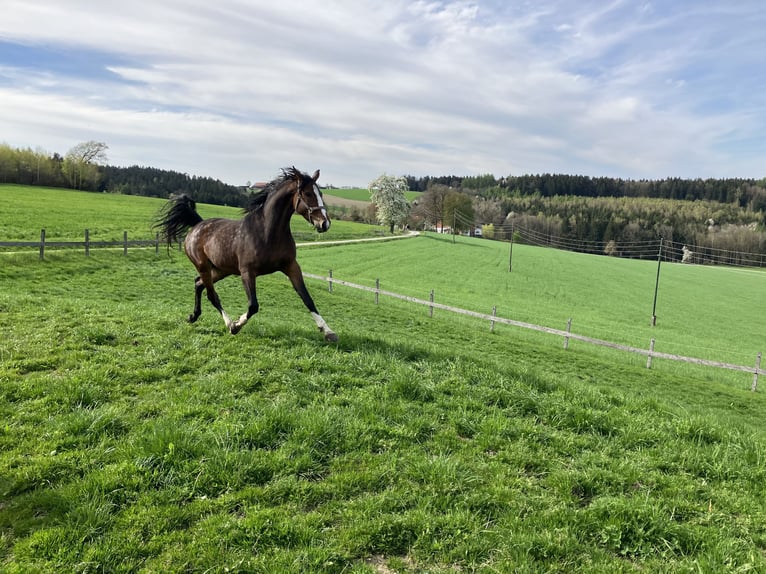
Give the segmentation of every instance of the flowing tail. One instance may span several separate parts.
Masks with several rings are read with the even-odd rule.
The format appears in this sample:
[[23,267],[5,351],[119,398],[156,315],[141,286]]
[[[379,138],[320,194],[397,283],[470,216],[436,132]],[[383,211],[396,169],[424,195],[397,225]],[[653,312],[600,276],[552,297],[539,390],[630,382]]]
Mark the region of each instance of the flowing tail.
[[169,246],[178,242],[187,230],[201,222],[203,218],[197,213],[195,201],[184,194],[173,198],[163,207],[153,225],[153,229],[157,230]]

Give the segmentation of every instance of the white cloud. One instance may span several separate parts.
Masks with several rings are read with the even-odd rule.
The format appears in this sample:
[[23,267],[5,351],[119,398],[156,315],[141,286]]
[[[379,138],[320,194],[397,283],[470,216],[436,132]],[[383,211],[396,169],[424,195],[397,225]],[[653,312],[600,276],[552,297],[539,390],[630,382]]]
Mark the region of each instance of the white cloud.
[[[0,142],[63,152],[80,141],[93,138],[108,143],[111,163],[149,165],[215,177],[234,183],[268,178],[289,163],[309,171],[321,167],[324,183],[364,185],[382,172],[419,175],[558,172],[629,177],[763,176],[764,145],[755,136],[766,128],[759,62],[766,50],[762,33],[766,12],[758,0],[705,8],[692,1],[665,4],[551,0],[525,4],[484,1],[318,1],[246,2],[241,0],[201,1],[68,2],[8,0],[0,25]],[[17,58],[3,58],[2,45],[16,47]]]

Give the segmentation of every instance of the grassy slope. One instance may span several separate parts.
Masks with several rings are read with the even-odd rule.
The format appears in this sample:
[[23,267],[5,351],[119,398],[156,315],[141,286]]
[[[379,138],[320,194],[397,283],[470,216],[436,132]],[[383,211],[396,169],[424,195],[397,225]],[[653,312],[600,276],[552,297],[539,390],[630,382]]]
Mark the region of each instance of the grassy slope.
[[765,331],[763,323],[753,318],[766,316],[766,272],[669,264],[662,264],[657,307],[657,327],[650,327],[657,266],[656,262],[626,260],[566,252],[520,245],[514,245],[512,273],[508,272],[509,244],[460,237],[453,245],[451,238],[430,234],[413,240],[375,245],[345,245],[319,250],[306,250],[300,254],[304,271],[325,274],[331,267],[335,277],[372,286],[379,277],[383,289],[425,299],[433,288],[437,302],[487,313],[495,306],[501,316],[564,330],[568,318],[573,318],[573,332],[647,349],[651,338],[657,338],[655,350],[753,366],[757,353],[763,351]]
[[[583,348],[564,352],[558,341],[504,328],[492,334],[474,322],[385,300],[376,308],[369,294],[339,288],[331,295],[317,282],[309,284],[322,313],[342,338],[338,346],[324,344],[284,277],[267,277],[258,282],[262,311],[237,338],[228,336],[207,302],[200,322],[192,327],[182,321],[190,309],[192,270],[183,257],[136,252],[127,257],[99,250],[91,259],[75,253],[51,253],[44,263],[26,255],[2,256],[0,303],[0,437],[0,556],[7,571],[197,571],[208,570],[372,572],[369,558],[402,572],[512,571],[728,571],[766,568],[766,504],[762,496],[766,434],[762,428],[763,396],[693,374],[652,370]],[[441,260],[460,261],[450,244],[416,239],[421,255],[408,254],[410,279],[428,267],[442,248]],[[398,265],[376,245],[333,260],[388,261],[388,270],[404,268],[400,244]],[[236,279],[221,283],[223,303],[235,313],[245,301]],[[324,261],[310,261],[326,250],[300,251],[304,268]],[[556,252],[530,250],[537,268]],[[461,283],[442,263],[445,285]]]
[[[40,229],[46,229],[47,238],[51,241],[74,241],[83,239],[85,229],[89,229],[91,241],[121,241],[126,230],[130,239],[152,239],[155,234],[150,225],[166,200],[145,197],[82,192],[49,188],[9,185],[0,185],[0,199],[4,205],[0,217],[0,241],[39,241]],[[291,225],[298,241],[333,240],[372,236],[383,232],[378,228],[342,221],[333,221],[330,231],[320,237],[302,218],[294,218]],[[221,217],[241,219],[241,210],[237,208],[205,204],[198,204],[197,209],[204,218]]]

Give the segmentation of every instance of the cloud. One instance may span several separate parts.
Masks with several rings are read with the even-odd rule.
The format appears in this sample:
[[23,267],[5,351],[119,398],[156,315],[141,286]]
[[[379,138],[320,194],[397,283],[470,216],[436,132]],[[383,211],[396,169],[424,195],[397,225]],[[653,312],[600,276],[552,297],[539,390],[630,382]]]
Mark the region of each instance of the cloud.
[[671,4],[544,0],[534,3],[431,1],[246,2],[238,0],[204,1],[67,2],[10,0],[0,23],[0,140],[16,146],[45,147],[62,153],[80,141],[92,139],[108,142],[111,163],[148,165],[219,178],[232,183],[268,179],[282,166],[294,164],[308,171],[320,167],[324,183],[364,185],[382,172],[419,175],[560,172],[640,178],[729,176],[762,177],[764,107],[760,102],[766,9],[754,0],[710,7],[689,0]]

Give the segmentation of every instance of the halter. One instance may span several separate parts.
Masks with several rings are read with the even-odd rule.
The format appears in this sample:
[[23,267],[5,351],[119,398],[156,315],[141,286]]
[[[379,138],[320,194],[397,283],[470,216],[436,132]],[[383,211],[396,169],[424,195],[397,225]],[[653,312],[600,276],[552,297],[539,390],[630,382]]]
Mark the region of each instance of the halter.
[[306,208],[309,218],[311,218],[314,211],[321,211],[325,207],[321,206],[314,207],[310,206],[302,196],[302,187],[300,184],[297,186],[297,190],[293,202],[294,211],[298,212],[298,205],[302,202]]

